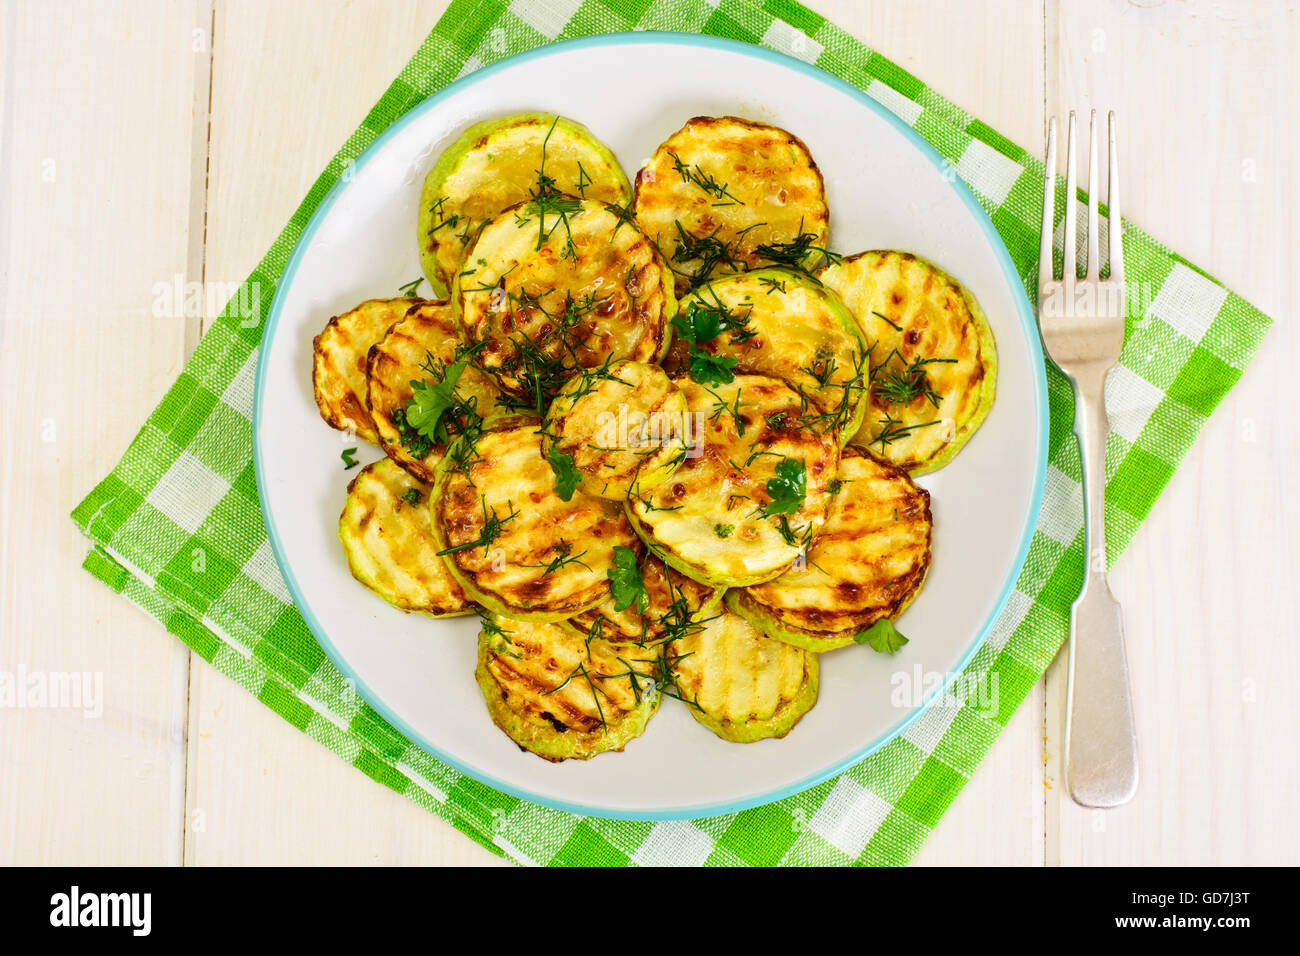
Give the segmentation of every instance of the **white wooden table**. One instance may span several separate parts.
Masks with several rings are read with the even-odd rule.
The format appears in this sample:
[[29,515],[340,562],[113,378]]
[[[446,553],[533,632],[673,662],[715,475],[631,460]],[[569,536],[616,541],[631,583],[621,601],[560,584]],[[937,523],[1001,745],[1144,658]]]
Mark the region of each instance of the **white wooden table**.
[[[66,514],[114,463],[200,338],[205,320],[154,317],[155,285],[176,280],[237,283],[248,273],[323,166],[441,14],[444,2],[319,0],[0,0],[0,668],[104,672],[104,715],[89,721],[73,710],[0,710],[0,863],[499,863],[463,836],[313,743],[78,568],[86,547]],[[1300,8],[1273,0],[1000,0],[996,2],[815,0],[810,4],[1018,143],[1039,144],[1048,111],[1116,108],[1124,120],[1125,207],[1129,217],[1277,318],[1259,358],[1205,430],[1112,578],[1126,611],[1144,779],[1135,801],[1117,812],[1083,812],[1065,796],[1059,776],[1064,677],[1060,659],[1026,701],[918,857],[925,864],[1293,863],[1300,859],[1297,637],[1300,633],[1300,474],[1297,294],[1300,194],[1292,177],[1300,150]]]

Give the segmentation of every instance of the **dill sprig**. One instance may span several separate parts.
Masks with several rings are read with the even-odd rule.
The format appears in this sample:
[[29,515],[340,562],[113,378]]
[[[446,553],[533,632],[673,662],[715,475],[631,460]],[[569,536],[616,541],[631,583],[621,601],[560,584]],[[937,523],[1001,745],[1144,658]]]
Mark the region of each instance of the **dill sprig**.
[[[582,200],[564,193],[558,189],[555,179],[546,173],[547,152],[550,138],[559,120],[555,117],[543,140],[540,165],[537,171],[537,181],[524,208],[536,214],[538,218],[538,235],[535,248],[539,250],[556,230],[563,226],[566,236],[565,247],[561,257],[577,259],[577,252],[570,226],[569,217],[581,211]],[[548,214],[555,216],[556,221],[549,230],[545,227]],[[585,189],[585,184],[580,183],[579,190]]]
[[714,401],[708,420],[716,425],[724,415],[729,416],[735,425],[739,438],[745,435],[745,423],[741,410],[742,389],[737,388],[734,398],[730,403],[707,386],[700,386],[713,397]]
[[390,419],[398,429],[400,443],[416,458],[425,458],[435,443],[449,443],[453,437],[467,431],[475,431],[482,425],[482,416],[477,409],[477,397],[463,395],[458,388],[459,381],[475,354],[486,344],[481,342],[471,346],[458,345],[449,364],[427,351],[419,369],[425,373],[425,380],[411,380],[412,396]]
[[[631,662],[621,656],[616,655],[616,659],[624,666],[625,670],[621,672],[615,672],[597,675],[597,680],[618,680],[627,679],[636,704],[640,705],[646,686],[653,688],[657,685],[654,674],[635,670]],[[649,664],[653,667],[655,662],[637,659],[636,663]]]
[[911,434],[916,431],[939,423],[938,419],[906,426],[901,420],[895,418],[887,412],[884,412],[879,422],[883,427],[879,434],[869,443],[869,447],[878,444],[883,452],[892,443]]
[[583,662],[579,661],[562,683],[548,691],[544,692],[541,696],[545,697],[557,693],[580,675],[585,681],[591,692],[593,701],[596,707],[601,725],[604,730],[608,729],[606,718],[599,698],[603,696],[608,700],[608,694],[602,689],[597,686]]
[[503,517],[497,514],[495,507],[489,509],[486,503],[486,496],[480,494],[483,517],[483,526],[477,538],[459,545],[450,546],[438,552],[439,557],[480,547],[486,549],[499,538],[505,525],[518,516],[519,512],[514,509],[512,502],[508,502],[509,513]]
[[684,182],[692,183],[717,201],[711,203],[715,207],[738,205],[745,205],[745,203],[729,191],[728,185],[719,181],[696,164],[686,164],[677,154],[670,151],[668,155],[672,158],[675,170]]
[[703,710],[698,700],[698,693],[689,697],[681,686],[678,667],[682,661],[693,655],[694,652],[680,653],[675,646],[675,641],[664,644],[659,661],[659,672],[657,676],[656,686],[659,693],[665,696],[674,698],[698,710]]
[[740,344],[756,337],[758,333],[749,324],[749,318],[752,308],[747,310],[742,314],[733,310],[724,304],[711,284],[704,284],[703,288],[699,288],[694,292],[695,298],[689,306],[702,308],[713,315],[720,327],[720,332],[728,333],[731,344]]
[[886,316],[880,312],[873,310],[872,315],[880,319],[897,331],[902,331],[902,327],[894,322]]
[[[910,362],[903,359],[895,350],[881,363],[871,370],[871,390],[873,397],[887,405],[910,405],[921,396],[935,408],[939,407],[939,398],[928,376],[928,367],[937,364],[953,364],[957,359],[929,358],[914,358]],[[902,367],[890,367],[890,361],[897,356]]]
[[[869,373],[867,369],[869,353],[857,355],[853,369],[842,372],[834,356],[825,356],[799,370],[816,380],[821,390],[838,390],[838,398],[829,404],[824,397],[818,401],[811,400],[802,388],[797,388],[800,399],[800,411],[796,422],[801,426],[810,428],[822,435],[841,430],[853,419],[867,384]],[[839,381],[833,381],[837,374],[841,373]]]
[[754,248],[754,254],[775,263],[811,276],[821,268],[839,261],[843,257],[822,246],[815,245],[817,237],[815,233],[803,232],[801,223],[801,230],[794,240],[761,244]]
[[426,234],[430,236],[444,228],[453,228],[459,223],[461,218],[459,214],[453,213],[445,216],[445,206],[448,200],[447,196],[440,196],[430,207],[431,217],[433,221]]
[[[504,393],[496,401],[507,410],[523,410],[543,417],[552,400],[575,374],[583,374],[577,350],[577,329],[582,322],[609,300],[609,296],[598,297],[588,292],[576,299],[571,292],[566,292],[564,306],[557,312],[548,311],[540,296],[521,291],[509,292],[499,285],[506,300],[506,307],[513,313],[539,312],[549,320],[547,330],[535,338],[521,333],[508,338],[516,353],[501,364],[500,370],[516,377],[520,382],[519,394]],[[582,385],[588,392],[600,378],[611,378],[608,361],[591,372],[595,377]]]
[[580,559],[586,555],[586,550],[572,555],[572,545],[563,539],[561,539],[549,549],[555,556],[549,562],[532,564],[522,563],[517,564],[518,567],[543,569],[543,576],[551,574],[571,564],[578,564],[590,571],[591,567]]
[[739,271],[745,266],[739,250],[739,240],[752,226],[737,233],[735,242],[729,243],[718,236],[723,226],[718,226],[713,232],[703,236],[697,236],[685,229],[678,219],[674,223],[678,237],[678,244],[671,257],[670,263],[699,263],[693,272],[683,272],[674,268],[675,273],[684,277],[692,288],[707,282],[720,267],[728,271]]

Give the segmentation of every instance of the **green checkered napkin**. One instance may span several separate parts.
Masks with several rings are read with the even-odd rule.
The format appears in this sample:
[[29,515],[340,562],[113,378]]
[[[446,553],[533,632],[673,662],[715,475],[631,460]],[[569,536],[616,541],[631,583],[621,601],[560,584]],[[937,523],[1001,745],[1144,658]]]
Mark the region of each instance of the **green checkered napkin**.
[[[1065,379],[1048,367],[1051,425],[1045,500],[1026,565],[996,626],[955,687],[899,736],[854,768],[797,796],[734,814],[690,821],[632,822],[579,817],[503,795],[444,765],[406,739],[353,691],[319,646],[290,600],[266,539],[254,480],[252,410],[254,372],[263,319],[291,252],[315,209],[351,161],[407,110],[450,81],[487,63],[554,40],[635,29],[704,33],[754,43],[799,57],[865,90],[928,140],[977,193],[1033,295],[1043,168],[1040,161],[942,98],[913,76],[792,0],[575,0],[455,0],[411,60],[321,175],[246,284],[209,331],[183,372],[113,470],[72,514],[92,543],[84,567],[160,620],[192,649],[303,731],[372,777],[442,817],[489,850],[525,864],[895,864],[909,861],[1066,638],[1069,606],[1079,587],[1084,558],[1078,455],[1070,436],[1071,396]],[[1129,279],[1143,294],[1130,305],[1130,329],[1120,366],[1111,374],[1107,397],[1113,428],[1106,451],[1109,561],[1121,554],[1208,416],[1240,376],[1271,322],[1247,303],[1128,224],[1125,241]],[[990,715],[978,692],[996,679],[998,710]],[[254,321],[240,314],[253,301]]]

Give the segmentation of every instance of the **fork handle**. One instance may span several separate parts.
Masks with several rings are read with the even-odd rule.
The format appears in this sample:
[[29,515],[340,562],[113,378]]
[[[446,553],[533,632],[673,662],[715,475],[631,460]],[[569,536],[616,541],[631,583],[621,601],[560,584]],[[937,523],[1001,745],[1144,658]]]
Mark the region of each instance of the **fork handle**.
[[1110,593],[1105,573],[1105,440],[1109,429],[1104,400],[1105,368],[1075,378],[1075,432],[1079,440],[1084,489],[1086,544],[1083,589],[1072,607],[1068,667],[1065,765],[1067,786],[1075,802],[1088,807],[1115,807],[1128,801],[1136,791],[1138,776],[1136,737],[1124,641],[1121,608]]

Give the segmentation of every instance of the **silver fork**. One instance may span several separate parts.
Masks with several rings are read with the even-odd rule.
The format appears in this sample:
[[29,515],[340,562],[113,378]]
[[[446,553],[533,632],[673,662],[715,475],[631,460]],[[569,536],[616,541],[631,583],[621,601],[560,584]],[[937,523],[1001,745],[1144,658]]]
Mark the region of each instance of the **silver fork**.
[[1110,276],[1100,277],[1097,116],[1093,110],[1090,123],[1088,190],[1087,273],[1081,281],[1076,272],[1076,149],[1074,112],[1070,112],[1068,125],[1063,277],[1057,280],[1052,269],[1056,170],[1056,120],[1049,120],[1039,287],[1039,313],[1042,338],[1051,358],[1072,383],[1075,400],[1074,431],[1079,441],[1083,479],[1086,545],[1083,588],[1072,606],[1068,667],[1065,773],[1068,789],[1076,803],[1090,807],[1113,807],[1127,802],[1136,790],[1138,775],[1136,740],[1120,607],[1109,591],[1105,569],[1105,443],[1109,428],[1104,395],[1105,376],[1119,359],[1125,328],[1125,294],[1115,115],[1109,114],[1108,220]]

